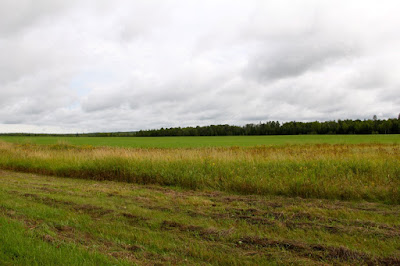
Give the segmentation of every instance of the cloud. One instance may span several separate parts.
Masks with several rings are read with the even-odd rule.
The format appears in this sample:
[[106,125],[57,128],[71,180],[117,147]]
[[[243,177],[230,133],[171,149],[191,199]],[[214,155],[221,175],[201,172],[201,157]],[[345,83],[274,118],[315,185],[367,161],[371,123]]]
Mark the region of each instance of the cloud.
[[34,2],[4,0],[0,4],[0,123],[19,130],[26,129],[68,131],[124,131],[175,126],[190,126],[226,123],[237,125],[268,120],[300,120],[305,121],[356,118],[370,118],[375,113],[381,118],[396,116],[400,109],[399,92],[400,78],[400,38],[398,34],[400,19],[396,12],[400,6],[397,1],[343,1],[335,2],[315,0],[287,1],[158,1],[109,1],[103,0],[61,1],[39,0]]
[[1,2],[0,17],[0,35],[5,36],[12,35],[31,27],[35,27],[35,24],[46,18],[56,18],[57,15],[62,12],[65,12],[74,0],[68,1],[69,3],[62,1],[42,0],[38,0],[34,2],[27,0],[14,1],[12,0],[4,0]]
[[296,77],[303,74],[308,71],[320,71],[326,66],[334,63],[338,60],[355,56],[354,48],[350,47],[345,44],[337,43],[324,43],[320,41],[324,39],[320,37],[299,36],[299,41],[295,43],[289,43],[286,41],[270,41],[263,42],[260,46],[267,47],[266,51],[260,48],[259,53],[250,58],[248,66],[245,70],[245,74],[262,82],[268,82],[284,78]]

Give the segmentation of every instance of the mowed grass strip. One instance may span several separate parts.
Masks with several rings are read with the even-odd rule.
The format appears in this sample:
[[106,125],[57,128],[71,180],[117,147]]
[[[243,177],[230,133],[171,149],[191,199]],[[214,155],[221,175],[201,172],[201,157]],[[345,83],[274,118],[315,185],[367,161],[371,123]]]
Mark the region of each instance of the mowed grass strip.
[[45,145],[25,144],[15,144],[0,142],[0,168],[4,169],[76,178],[119,181],[142,184],[156,184],[170,186],[177,186],[188,189],[208,189],[246,194],[294,196],[310,198],[357,200],[367,200],[373,202],[400,203],[400,144],[335,144],[294,145],[244,148],[239,147],[223,148],[173,149],[139,149],[79,146],[64,144]]
[[99,252],[89,252],[85,249],[80,247],[72,242],[66,242],[55,245],[51,242],[55,239],[46,234],[41,234],[36,230],[32,230],[25,222],[10,218],[5,215],[3,210],[0,210],[0,264],[3,265],[129,265],[128,262],[119,261],[115,258],[109,257]]
[[359,144],[372,143],[395,144],[400,144],[400,135],[392,134],[386,135],[297,135],[275,136],[199,136],[193,137],[189,136],[185,137],[56,137],[44,136],[38,137],[16,136],[0,136],[0,139],[9,142],[23,144],[21,143],[44,144],[56,144],[60,142],[67,143],[74,145],[89,145],[98,147],[101,146],[122,147],[133,148],[193,148],[216,147],[231,147],[235,146],[242,147],[267,146],[303,144]]
[[[400,206],[377,203],[307,199],[271,196],[243,196],[211,191],[197,191],[105,181],[82,180],[0,171],[0,225],[1,235],[0,256],[2,264],[52,264],[152,264],[212,264],[235,265],[292,264],[318,265],[330,263],[335,264],[354,264],[395,265],[400,263]],[[15,239],[11,239],[11,234],[15,235]],[[70,258],[64,257],[70,252]]]

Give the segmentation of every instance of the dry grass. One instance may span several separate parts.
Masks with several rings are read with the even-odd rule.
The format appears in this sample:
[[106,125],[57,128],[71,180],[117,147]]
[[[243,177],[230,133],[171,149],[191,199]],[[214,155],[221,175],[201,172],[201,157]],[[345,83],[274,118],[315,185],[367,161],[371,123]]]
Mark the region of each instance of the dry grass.
[[0,167],[6,169],[69,177],[99,180],[110,180],[146,184],[156,184],[195,189],[211,189],[246,194],[299,196],[306,198],[350,199],[354,200],[383,201],[389,203],[400,203],[400,144],[356,144],[350,145],[336,144],[295,145],[245,148],[237,147],[226,148],[164,149],[140,149],[80,146],[75,146],[64,143],[53,145],[15,144],[0,142]]

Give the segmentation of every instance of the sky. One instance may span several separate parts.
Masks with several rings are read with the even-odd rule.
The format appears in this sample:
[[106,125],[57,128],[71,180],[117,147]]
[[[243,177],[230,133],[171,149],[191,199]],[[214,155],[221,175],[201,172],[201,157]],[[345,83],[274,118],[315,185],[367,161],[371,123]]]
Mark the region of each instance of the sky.
[[400,2],[396,0],[345,0],[332,1],[318,0],[178,0],[138,0],[0,0],[0,132],[69,133],[128,131],[166,127],[224,124],[240,125],[270,121],[320,121],[344,119],[371,119],[374,114],[381,119],[397,117],[400,110]]

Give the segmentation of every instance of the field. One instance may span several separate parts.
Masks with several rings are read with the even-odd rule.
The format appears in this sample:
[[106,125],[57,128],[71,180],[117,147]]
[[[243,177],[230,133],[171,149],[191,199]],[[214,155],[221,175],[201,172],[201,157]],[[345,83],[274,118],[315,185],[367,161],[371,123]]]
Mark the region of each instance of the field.
[[146,148],[190,148],[213,147],[229,147],[234,146],[245,147],[279,145],[306,144],[352,144],[373,143],[400,144],[400,135],[290,135],[288,136],[233,136],[199,137],[107,137],[24,137],[0,136],[0,140],[15,143],[49,144],[66,143],[77,145],[106,146],[117,147]]
[[315,136],[168,138],[30,138],[2,137],[6,142],[0,142],[0,190],[0,264],[78,264],[82,265],[169,264],[211,264],[234,265],[296,264],[301,265],[352,264],[400,265],[400,148],[398,135],[374,136]]

